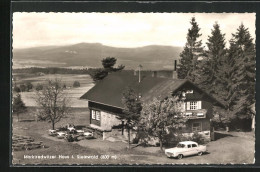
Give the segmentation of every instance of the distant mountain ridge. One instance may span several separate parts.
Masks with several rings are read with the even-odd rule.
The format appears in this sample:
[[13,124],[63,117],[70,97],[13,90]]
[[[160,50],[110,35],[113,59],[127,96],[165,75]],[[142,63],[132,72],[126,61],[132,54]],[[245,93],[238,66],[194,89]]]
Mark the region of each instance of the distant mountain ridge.
[[117,58],[117,65],[122,64],[126,66],[126,69],[136,69],[140,63],[144,69],[151,70],[173,69],[173,62],[175,59],[179,59],[179,55],[183,48],[179,47],[156,45],[151,45],[142,47],[132,48],[122,48],[114,47],[103,45],[99,43],[81,43],[77,44],[64,46],[53,46],[37,47],[22,49],[13,49],[13,68],[34,67],[101,67],[101,60],[106,57],[113,57]]

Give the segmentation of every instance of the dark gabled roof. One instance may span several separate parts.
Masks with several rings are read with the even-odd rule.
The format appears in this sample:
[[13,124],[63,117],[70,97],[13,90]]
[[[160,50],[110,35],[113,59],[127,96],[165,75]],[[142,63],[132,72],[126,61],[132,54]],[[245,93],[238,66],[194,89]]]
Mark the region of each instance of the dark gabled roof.
[[130,71],[121,71],[110,74],[105,78],[97,83],[95,86],[82,96],[81,95],[80,99],[87,99],[87,100],[119,108],[123,108],[122,99],[122,94],[124,90],[128,87],[133,88],[135,92],[141,95],[141,99],[145,102],[151,100],[155,97],[159,97],[164,98],[171,94],[171,92],[177,91],[183,84],[188,83],[192,83],[187,80],[181,79],[163,78],[148,76],[143,76],[140,83],[138,81],[138,75],[136,76]]

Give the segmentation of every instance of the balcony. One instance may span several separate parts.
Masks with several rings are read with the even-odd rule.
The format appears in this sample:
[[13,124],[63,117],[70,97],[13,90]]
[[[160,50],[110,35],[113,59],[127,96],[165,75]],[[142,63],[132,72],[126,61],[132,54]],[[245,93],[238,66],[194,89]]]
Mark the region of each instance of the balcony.
[[207,110],[205,109],[201,109],[197,110],[185,110],[187,111],[183,112],[183,115],[189,119],[195,119],[202,118],[206,118],[206,116]]

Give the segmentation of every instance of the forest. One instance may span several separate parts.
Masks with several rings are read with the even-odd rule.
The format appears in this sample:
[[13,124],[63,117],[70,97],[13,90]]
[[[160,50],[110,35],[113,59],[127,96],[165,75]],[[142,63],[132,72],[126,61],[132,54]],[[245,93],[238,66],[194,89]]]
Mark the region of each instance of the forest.
[[188,31],[186,44],[180,56],[180,60],[178,72],[178,77],[184,79],[188,79],[213,96],[223,103],[227,108],[224,110],[218,110],[219,117],[228,123],[235,121],[242,121],[239,123],[243,124],[246,120],[251,118],[254,113],[255,99],[255,62],[256,54],[255,45],[252,37],[243,22],[232,35],[232,38],[228,41],[229,45],[228,47],[225,38],[225,34],[221,31],[221,27],[217,22],[214,24],[206,43],[206,47],[204,47],[202,43],[200,29],[199,25],[194,17],[190,20],[191,27]]

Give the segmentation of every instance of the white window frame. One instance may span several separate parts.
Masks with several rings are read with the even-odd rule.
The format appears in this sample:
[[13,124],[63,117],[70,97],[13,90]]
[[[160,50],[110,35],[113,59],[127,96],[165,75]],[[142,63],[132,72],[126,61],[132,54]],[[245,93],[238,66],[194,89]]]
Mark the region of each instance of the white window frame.
[[93,110],[92,108],[91,113],[91,119],[99,121],[101,120],[101,112],[97,110]]
[[190,110],[197,110],[198,108],[198,102],[196,101],[191,101],[190,104]]
[[100,117],[101,117],[100,111],[96,111],[96,120],[100,121]]
[[[193,123],[192,124],[192,132],[201,132],[202,130],[202,123],[200,122],[195,122]],[[199,124],[199,126],[198,127],[194,127],[194,124]]]
[[201,101],[190,101],[188,102],[187,103],[187,107],[186,105],[187,109],[188,110],[196,110],[201,109]]

